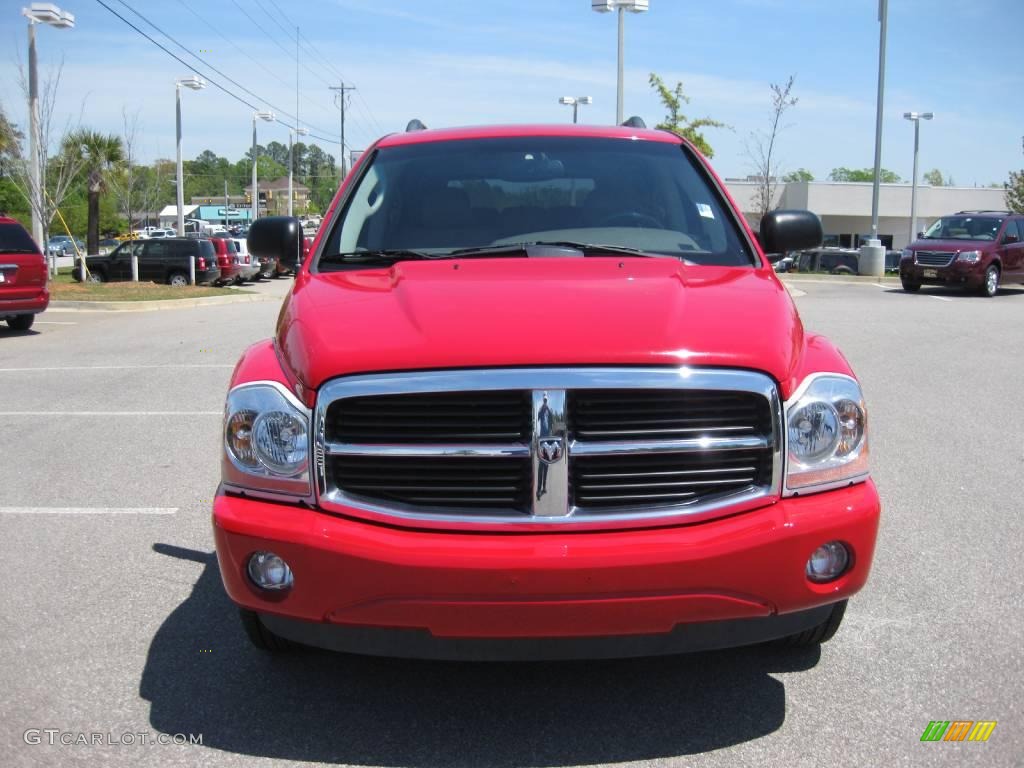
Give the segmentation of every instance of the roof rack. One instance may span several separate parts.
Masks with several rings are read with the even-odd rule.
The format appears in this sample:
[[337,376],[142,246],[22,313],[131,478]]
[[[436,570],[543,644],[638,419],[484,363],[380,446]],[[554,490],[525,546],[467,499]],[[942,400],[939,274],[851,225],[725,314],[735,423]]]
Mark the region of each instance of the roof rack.
[[990,214],[1011,215],[1011,212],[1007,210],[991,210],[984,209],[980,210],[964,210],[956,212],[958,215],[963,214]]
[[422,131],[427,129],[426,125],[418,119],[414,118],[408,122],[406,128],[406,132]]
[[644,120],[638,116],[632,116],[626,120],[622,124],[623,127],[646,129],[646,124]]

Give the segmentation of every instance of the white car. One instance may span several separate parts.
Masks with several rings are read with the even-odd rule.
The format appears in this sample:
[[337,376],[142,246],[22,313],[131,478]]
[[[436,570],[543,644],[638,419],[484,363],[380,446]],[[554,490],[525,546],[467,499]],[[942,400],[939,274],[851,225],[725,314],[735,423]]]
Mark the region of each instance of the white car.
[[240,275],[243,280],[250,281],[261,273],[261,266],[259,260],[250,254],[247,248],[247,240],[244,238],[230,238],[235,244],[241,266]]

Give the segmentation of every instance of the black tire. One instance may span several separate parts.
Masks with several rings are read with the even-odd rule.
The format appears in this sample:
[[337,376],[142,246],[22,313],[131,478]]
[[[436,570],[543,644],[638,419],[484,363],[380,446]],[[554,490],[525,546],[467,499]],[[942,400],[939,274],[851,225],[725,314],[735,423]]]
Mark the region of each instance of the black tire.
[[986,269],[985,276],[980,289],[981,294],[986,297],[991,298],[997,294],[999,289],[1000,271],[998,266],[992,264]]
[[24,332],[29,330],[33,326],[35,315],[33,314],[29,314],[27,315],[20,315],[8,317],[7,320],[8,325],[12,330]]
[[170,274],[167,281],[168,285],[179,287],[184,287],[190,285],[189,277],[185,272],[177,271]]
[[832,273],[834,275],[854,275],[855,273],[853,269],[848,266],[844,265],[840,265],[833,268]]
[[298,646],[294,643],[273,633],[264,626],[255,612],[240,608],[239,613],[242,625],[252,645],[261,650],[271,653],[284,653],[295,650]]
[[89,269],[89,278],[90,282],[102,283],[106,281],[106,277],[105,273],[101,270],[97,269]]
[[835,635],[841,624],[847,605],[847,599],[835,604],[827,619],[817,626],[799,633],[782,638],[777,642],[784,647],[797,648],[807,647],[826,642]]
[[909,282],[905,279],[901,278],[902,287],[904,291],[913,293],[919,291],[921,287],[921,283],[915,283]]

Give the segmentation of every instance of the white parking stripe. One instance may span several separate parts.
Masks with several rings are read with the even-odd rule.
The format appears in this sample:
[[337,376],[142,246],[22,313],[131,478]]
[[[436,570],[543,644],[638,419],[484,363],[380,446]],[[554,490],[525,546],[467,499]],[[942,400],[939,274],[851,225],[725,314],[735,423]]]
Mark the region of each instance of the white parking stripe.
[[38,325],[77,325],[77,322],[52,321],[36,321],[35,324]]
[[183,369],[232,369],[236,366],[230,364],[163,364],[159,365],[131,365],[87,366],[34,367],[0,368],[0,373],[9,372],[48,372],[73,371],[140,370]]
[[953,300],[952,299],[948,297],[937,296],[935,295],[926,294],[928,297],[937,300],[949,302]]
[[166,508],[148,507],[132,508],[102,507],[0,507],[0,514],[132,514],[155,515],[168,515],[175,514],[180,508]]
[[223,411],[130,411],[116,412],[94,411],[1,411],[0,417],[71,417],[75,416],[98,417],[118,416],[135,417],[166,416],[223,416]]

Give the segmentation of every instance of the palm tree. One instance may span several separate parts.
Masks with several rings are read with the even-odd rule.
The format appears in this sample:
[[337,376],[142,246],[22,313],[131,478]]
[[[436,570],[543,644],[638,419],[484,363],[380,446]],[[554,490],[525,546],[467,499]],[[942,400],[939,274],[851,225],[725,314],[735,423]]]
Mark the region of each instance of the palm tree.
[[124,160],[122,142],[119,137],[87,129],[81,129],[69,135],[66,140],[66,146],[79,148],[87,178],[88,219],[87,232],[87,254],[98,254],[99,230],[99,197],[106,189],[107,175]]

